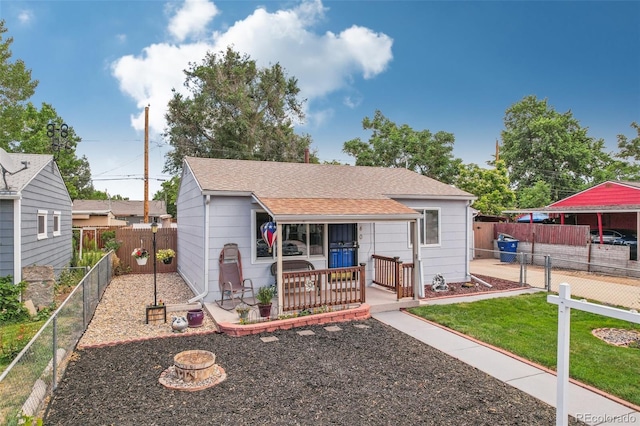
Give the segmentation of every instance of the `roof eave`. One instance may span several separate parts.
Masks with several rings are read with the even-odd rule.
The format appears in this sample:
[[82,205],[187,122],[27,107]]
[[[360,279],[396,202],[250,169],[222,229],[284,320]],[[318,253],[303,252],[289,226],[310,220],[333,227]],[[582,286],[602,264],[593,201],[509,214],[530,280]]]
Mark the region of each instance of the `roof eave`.
[[273,215],[274,220],[279,223],[294,223],[298,224],[303,223],[343,223],[366,222],[408,221],[419,219],[421,215],[408,213],[406,214],[397,214],[391,215],[387,214],[383,215],[369,214],[364,214],[360,215],[356,214],[344,215],[307,215],[285,214],[277,214]]
[[596,213],[600,212],[605,213],[631,213],[635,212],[640,213],[640,209],[605,209],[599,208],[583,209],[567,208],[563,209],[559,208],[552,209],[546,208],[542,208],[540,209],[509,210],[502,211],[502,213],[509,214],[516,214],[539,213],[553,213],[557,214],[580,213],[582,214],[587,213]]
[[248,191],[225,190],[202,190],[202,195],[204,196],[208,195],[213,196],[252,196],[254,192]]
[[447,200],[462,201],[475,200],[479,197],[474,196],[454,195],[436,195],[414,194],[401,194],[403,195],[395,194],[384,194],[392,199],[418,199],[425,200],[423,199],[434,200]]

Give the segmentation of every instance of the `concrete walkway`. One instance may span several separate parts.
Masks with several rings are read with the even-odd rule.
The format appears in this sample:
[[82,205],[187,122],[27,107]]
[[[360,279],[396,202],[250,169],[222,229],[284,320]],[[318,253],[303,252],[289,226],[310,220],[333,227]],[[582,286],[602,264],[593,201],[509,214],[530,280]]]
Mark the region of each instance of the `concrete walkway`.
[[[523,391],[552,406],[556,407],[556,376],[532,364],[518,360],[498,351],[423,320],[399,311],[391,311],[371,314],[374,318],[482,371]],[[589,425],[616,425],[640,423],[640,412],[614,401],[599,394],[572,383],[569,390],[569,414]],[[433,301],[434,304],[453,303],[496,297],[501,297],[497,294],[452,298]],[[509,292],[513,295],[520,293]]]

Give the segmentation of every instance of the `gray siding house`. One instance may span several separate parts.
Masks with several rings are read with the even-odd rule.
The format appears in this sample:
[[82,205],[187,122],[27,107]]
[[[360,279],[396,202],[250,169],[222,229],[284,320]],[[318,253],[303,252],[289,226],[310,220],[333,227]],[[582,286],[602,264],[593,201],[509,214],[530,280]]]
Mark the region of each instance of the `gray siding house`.
[[[317,270],[366,264],[366,283],[371,286],[374,263],[372,254],[398,258],[406,262],[416,262],[415,279],[419,296],[423,295],[424,284],[430,284],[435,274],[442,274],[449,283],[469,280],[469,254],[472,247],[472,212],[470,206],[474,199],[473,195],[409,170],[353,166],[266,162],[186,157],[177,202],[179,222],[178,245],[179,258],[178,271],[196,295],[192,300],[215,301],[221,298],[218,280],[218,256],[225,243],[237,243],[240,249],[244,277],[252,279],[256,289],[275,282],[269,268],[277,259],[275,246],[271,251],[261,237],[260,224],[271,221],[277,224],[281,238],[276,246],[284,259],[303,259],[312,263]],[[419,243],[416,248],[412,242],[417,239]]]
[[15,282],[22,281],[22,267],[37,265],[51,265],[55,268],[62,268],[69,265],[72,255],[71,200],[59,170],[51,155],[13,153],[7,155],[16,166],[24,162],[28,162],[28,167],[14,174],[5,173],[6,185],[4,180],[0,180],[0,276],[12,275]]

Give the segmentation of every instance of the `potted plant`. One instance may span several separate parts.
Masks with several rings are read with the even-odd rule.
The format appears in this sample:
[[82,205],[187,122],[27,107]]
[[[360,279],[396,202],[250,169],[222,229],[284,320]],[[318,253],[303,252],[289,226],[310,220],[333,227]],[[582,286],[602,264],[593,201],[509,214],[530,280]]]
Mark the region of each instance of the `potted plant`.
[[175,256],[176,252],[172,249],[162,249],[157,251],[156,255],[157,261],[161,261],[165,264],[170,264]]
[[243,303],[240,303],[235,309],[239,316],[242,323],[248,319],[248,315],[250,310],[250,308],[247,304]]
[[144,248],[135,248],[132,253],[132,256],[135,258],[138,265],[144,265],[146,264],[149,257],[149,252]]
[[258,302],[258,306],[261,317],[269,317],[271,313],[271,308],[272,304],[271,301],[275,294],[275,287],[271,286],[264,286],[257,291],[256,298]]

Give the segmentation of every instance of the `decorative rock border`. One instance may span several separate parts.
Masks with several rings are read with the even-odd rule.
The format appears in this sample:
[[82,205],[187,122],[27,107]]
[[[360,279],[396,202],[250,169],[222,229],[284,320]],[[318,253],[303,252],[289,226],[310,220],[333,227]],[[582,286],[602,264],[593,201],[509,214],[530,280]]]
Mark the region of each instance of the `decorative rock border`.
[[337,311],[285,319],[279,320],[280,319],[243,325],[235,323],[218,323],[218,327],[220,332],[236,337],[258,334],[265,332],[272,332],[278,330],[286,330],[298,327],[344,322],[363,320],[367,319],[371,317],[369,304],[363,303],[359,307]]

